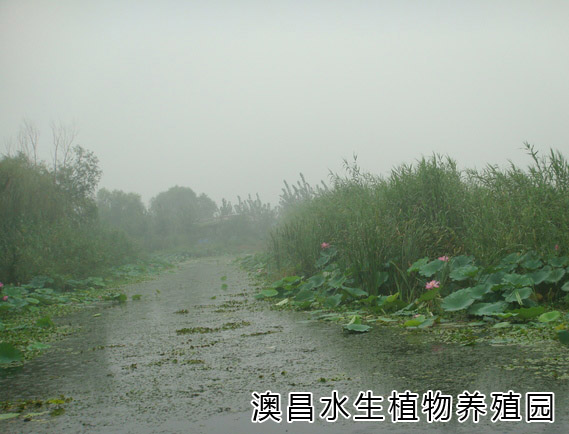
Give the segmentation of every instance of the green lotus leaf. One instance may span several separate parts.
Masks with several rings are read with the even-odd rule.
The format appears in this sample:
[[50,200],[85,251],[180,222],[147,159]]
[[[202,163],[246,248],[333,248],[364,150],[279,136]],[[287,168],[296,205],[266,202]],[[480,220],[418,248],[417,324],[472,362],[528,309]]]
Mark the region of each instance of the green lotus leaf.
[[357,315],[352,315],[349,323],[348,324],[348,325],[353,324],[360,324],[362,323],[361,316],[356,314]]
[[391,303],[397,300],[399,296],[399,292],[395,292],[397,293],[387,296],[386,301],[387,303]]
[[443,261],[436,259],[420,267],[419,273],[425,277],[429,277],[433,275],[444,267],[446,263]]
[[558,283],[564,276],[566,274],[565,269],[561,268],[556,268],[551,271],[549,275],[546,279],[546,282],[551,283]]
[[355,324],[350,324],[344,325],[344,329],[349,331],[350,332],[362,333],[367,332],[371,329],[371,326],[362,324],[357,324],[353,323]]
[[499,314],[504,312],[509,303],[500,301],[493,303],[478,303],[474,304],[469,308],[468,313],[473,315],[482,316]]
[[522,308],[517,309],[510,311],[513,313],[517,314],[517,318],[524,319],[522,320],[527,320],[535,318],[539,316],[544,313],[545,309],[543,306],[534,306],[536,307]]
[[425,328],[430,327],[434,325],[437,318],[438,317],[430,317],[432,318],[428,318],[419,325],[418,328]]
[[467,265],[471,265],[475,259],[471,256],[461,255],[453,257],[450,261],[450,264],[452,268],[459,268]]
[[520,304],[522,304],[522,300],[529,298],[533,292],[531,288],[527,287],[521,288],[516,288],[504,294],[505,301],[511,303],[516,301]]
[[301,302],[313,300],[315,296],[314,292],[308,289],[303,289],[298,292],[294,298],[296,302]]
[[370,295],[367,292],[358,288],[342,287],[343,290],[350,296],[354,298],[357,298]]
[[484,283],[491,285],[494,285],[502,283],[502,281],[507,272],[504,271],[498,271],[486,276]]
[[538,285],[544,281],[548,278],[551,272],[551,267],[544,267],[543,269],[535,271],[535,272],[529,274],[528,276],[533,280],[534,284],[534,285]]
[[460,310],[465,309],[471,305],[475,300],[470,292],[470,288],[467,288],[456,291],[452,293],[448,296],[443,299],[441,306],[445,311],[456,311]]
[[566,267],[569,263],[569,257],[565,256],[560,256],[562,257],[556,257],[550,258],[547,263],[553,267],[559,268],[557,267]]
[[396,319],[380,316],[376,318],[378,320],[376,321],[389,322],[393,322],[397,321]]
[[510,322],[506,321],[504,322],[500,322],[493,325],[492,328],[497,328],[495,329],[504,328],[508,328],[512,326],[512,325]]
[[19,287],[5,287],[4,289],[3,287],[2,295],[4,296],[6,295],[10,297],[21,297],[28,294],[28,292],[26,289]]
[[270,298],[268,297],[273,297],[278,295],[278,291],[277,290],[272,288],[267,288],[269,289],[264,289],[259,292],[265,297]]
[[418,271],[429,262],[429,259],[427,257],[419,259],[415,262],[409,267],[407,271],[410,273],[411,272],[416,272]]
[[506,283],[515,287],[520,287],[531,286],[533,285],[533,281],[530,276],[514,273],[510,274],[506,274],[503,279],[503,283]]
[[535,270],[541,267],[544,264],[538,259],[529,259],[520,263],[520,265],[524,268],[528,270]]
[[276,289],[279,288],[283,287],[285,283],[285,280],[283,279],[281,279],[274,282],[270,285],[271,287]]
[[481,299],[485,295],[492,292],[492,286],[494,285],[487,283],[483,283],[485,284],[481,284],[468,288],[473,299],[477,300]]
[[549,312],[543,313],[543,314],[539,316],[538,321],[544,323],[551,322],[556,320],[560,318],[561,315],[559,311],[551,311]]
[[346,282],[348,278],[346,275],[339,273],[327,281],[328,285],[336,289],[340,288]]
[[411,319],[407,321],[402,325],[405,327],[417,327],[422,324],[425,320],[425,319],[424,315],[421,320],[421,318],[417,318]]
[[10,343],[0,343],[0,364],[6,364],[14,362],[23,361],[23,354]]
[[478,267],[471,265],[465,265],[460,267],[453,270],[450,274],[450,278],[456,281],[462,281],[475,276],[478,272]]
[[330,296],[325,299],[324,303],[323,303],[325,307],[332,309],[338,306],[342,301],[342,294],[335,294],[337,295]]
[[319,273],[307,279],[307,283],[311,283],[312,284],[312,288],[317,288],[321,286],[325,281],[326,280],[324,276],[320,273]]

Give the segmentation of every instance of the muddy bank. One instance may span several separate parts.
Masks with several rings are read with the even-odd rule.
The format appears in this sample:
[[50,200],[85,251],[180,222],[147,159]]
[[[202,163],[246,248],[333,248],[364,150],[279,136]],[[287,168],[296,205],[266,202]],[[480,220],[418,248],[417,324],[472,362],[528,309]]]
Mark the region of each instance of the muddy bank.
[[[82,331],[21,368],[0,374],[0,401],[45,400],[62,395],[73,400],[60,406],[65,411],[56,417],[48,414],[31,417],[28,422],[18,418],[0,422],[1,432],[98,432],[102,433],[263,432],[470,432],[474,429],[484,432],[569,432],[569,381],[539,378],[532,369],[505,370],[512,360],[536,360],[543,356],[538,350],[512,346],[481,346],[464,347],[443,344],[416,332],[377,326],[365,335],[346,335],[338,324],[311,320],[309,314],[273,311],[265,303],[253,301],[252,295],[255,291],[246,275],[231,264],[229,258],[210,258],[191,261],[153,281],[132,285],[126,288],[129,294],[142,294],[141,300],[118,305],[88,309],[63,320]],[[513,390],[523,394],[534,391],[554,392],[556,400],[555,424],[527,424],[523,422],[490,422],[490,408],[477,427],[471,421],[458,425],[455,417],[447,424],[407,423],[392,424],[387,412],[388,402],[383,402],[385,422],[339,421],[331,424],[318,420],[314,423],[252,424],[251,392],[280,392],[285,412],[288,392],[313,392],[317,414],[324,408],[318,399],[335,391],[350,398],[347,407],[354,414],[353,403],[359,392],[369,390],[386,398],[394,390],[422,393],[430,389],[456,396],[465,390],[485,392],[489,408],[491,392]]]

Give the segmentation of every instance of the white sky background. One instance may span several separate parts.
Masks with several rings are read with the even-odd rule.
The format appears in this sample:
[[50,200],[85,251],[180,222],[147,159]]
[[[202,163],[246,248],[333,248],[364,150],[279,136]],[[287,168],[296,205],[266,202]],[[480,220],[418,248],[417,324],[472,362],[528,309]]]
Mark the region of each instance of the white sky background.
[[277,203],[283,179],[294,182],[301,171],[313,184],[342,168],[342,160],[356,154],[363,169],[386,174],[391,167],[436,152],[450,155],[466,167],[483,167],[486,163],[529,162],[520,149],[524,140],[543,150],[553,147],[569,155],[569,1],[455,1],[334,1],[126,1],[0,0],[0,140],[15,136],[24,117],[33,121],[41,131],[41,153],[47,159],[51,151],[50,121],[75,122],[80,132],[77,142],[97,154],[104,173],[100,187],[138,192],[146,200],[174,185],[188,186],[198,193],[204,192],[217,201],[258,192],[263,200]]

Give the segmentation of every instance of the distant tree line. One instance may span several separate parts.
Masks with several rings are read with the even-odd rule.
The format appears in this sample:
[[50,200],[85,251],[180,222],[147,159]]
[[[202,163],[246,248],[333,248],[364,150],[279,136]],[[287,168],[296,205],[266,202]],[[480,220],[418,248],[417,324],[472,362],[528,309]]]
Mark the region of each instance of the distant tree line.
[[265,236],[276,221],[276,211],[268,204],[263,204],[258,196],[253,200],[250,195],[245,201],[238,197],[238,203],[234,206],[224,198],[219,208],[216,203],[205,194],[198,195],[189,187],[174,186],[152,198],[147,209],[139,195],[118,190],[110,191],[103,188],[97,193],[97,206],[101,223],[108,227],[122,231],[137,245],[146,250],[183,250],[198,254],[235,250],[240,247],[251,246],[263,241]]
[[31,122],[25,120],[16,139],[7,141],[5,154],[0,157],[0,281],[12,283],[24,282],[36,275],[56,275],[81,276],[94,275],[107,267],[135,261],[149,252],[160,250],[186,251],[191,254],[213,253],[257,245],[262,242],[270,227],[275,223],[276,211],[256,198],[239,199],[235,206],[223,198],[220,207],[205,194],[197,194],[189,187],[175,186],[153,197],[148,207],[142,202],[140,195],[117,190],[97,189],[101,174],[97,157],[91,152],[75,143],[77,132],[75,128],[59,124],[52,124],[52,161],[48,163],[38,158],[39,132]]

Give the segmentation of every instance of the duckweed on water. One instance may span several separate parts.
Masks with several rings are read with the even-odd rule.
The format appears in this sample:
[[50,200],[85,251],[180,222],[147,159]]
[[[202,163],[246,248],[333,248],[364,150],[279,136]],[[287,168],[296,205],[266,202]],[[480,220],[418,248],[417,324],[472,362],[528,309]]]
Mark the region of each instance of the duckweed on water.
[[220,327],[213,328],[209,327],[200,327],[184,328],[176,330],[177,335],[183,335],[197,333],[210,333],[219,331],[224,330],[228,330],[235,329],[251,325],[251,323],[247,321],[240,321],[238,322],[229,322],[224,324]]
[[65,410],[64,405],[73,401],[73,398],[62,395],[60,397],[43,400],[36,399],[34,400],[30,400],[8,401],[0,402],[0,409],[3,411],[0,414],[0,421],[8,419],[19,418],[25,421],[37,420],[43,416],[49,414],[52,418],[64,414]]
[[176,330],[176,334],[178,335],[182,335],[198,333],[210,333],[215,331],[218,329],[215,329],[207,327],[194,327],[190,328],[184,328]]
[[180,309],[180,310],[173,312],[176,314],[188,314],[189,312],[189,310],[187,309]]

